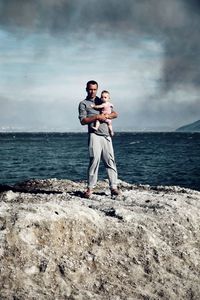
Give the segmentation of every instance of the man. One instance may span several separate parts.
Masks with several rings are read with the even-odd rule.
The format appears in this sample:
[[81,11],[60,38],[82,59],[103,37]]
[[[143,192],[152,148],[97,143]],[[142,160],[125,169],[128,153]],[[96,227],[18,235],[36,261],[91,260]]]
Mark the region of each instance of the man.
[[[89,152],[90,160],[88,170],[88,184],[87,189],[84,194],[84,198],[90,198],[93,192],[93,188],[94,188],[97,182],[99,165],[101,157],[103,161],[107,171],[111,193],[112,196],[116,196],[120,193],[117,187],[117,170],[115,162],[112,142],[107,124],[108,123],[103,122],[107,119],[112,119],[117,118],[117,113],[113,111],[108,115],[101,114],[100,115],[98,111],[91,107],[91,103],[97,105],[101,104],[101,99],[96,96],[98,88],[98,83],[93,80],[87,82],[86,89],[87,95],[86,99],[80,102],[79,107],[79,119],[82,125],[88,125],[89,141]],[[100,125],[98,130],[94,130],[93,127],[96,120],[100,121]]]

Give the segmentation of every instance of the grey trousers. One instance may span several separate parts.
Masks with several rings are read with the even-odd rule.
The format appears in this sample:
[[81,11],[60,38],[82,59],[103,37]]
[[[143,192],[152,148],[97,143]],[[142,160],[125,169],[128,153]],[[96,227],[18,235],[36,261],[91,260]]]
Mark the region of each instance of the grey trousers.
[[98,177],[98,171],[101,158],[102,159],[104,163],[107,173],[109,181],[110,188],[116,188],[117,186],[117,180],[118,178],[116,165],[114,157],[114,153],[113,148],[112,141],[111,137],[107,137],[94,134],[95,133],[90,133],[89,136],[89,154],[90,160],[88,170],[88,188],[92,188],[96,185]]

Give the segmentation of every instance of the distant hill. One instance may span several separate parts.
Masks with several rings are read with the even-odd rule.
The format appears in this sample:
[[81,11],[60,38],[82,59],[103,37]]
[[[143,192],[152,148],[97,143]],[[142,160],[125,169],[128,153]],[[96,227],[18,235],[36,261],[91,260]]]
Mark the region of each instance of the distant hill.
[[189,132],[200,132],[200,120],[199,120],[195,122],[187,125],[185,125],[177,129],[176,130],[176,131]]

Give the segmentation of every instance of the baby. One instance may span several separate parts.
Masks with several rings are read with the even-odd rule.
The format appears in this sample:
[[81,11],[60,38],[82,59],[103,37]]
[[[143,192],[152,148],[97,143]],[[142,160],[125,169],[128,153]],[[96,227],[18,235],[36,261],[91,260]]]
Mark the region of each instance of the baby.
[[[103,103],[99,105],[92,104],[91,107],[97,110],[99,110],[104,114],[110,114],[112,111],[113,106],[110,102],[110,95],[108,91],[104,90],[101,94],[101,99]],[[112,121],[110,119],[106,119],[105,121],[108,125],[110,135],[113,136],[114,134],[112,126]],[[98,130],[100,123],[98,120],[95,122],[95,126],[92,127],[95,131]]]

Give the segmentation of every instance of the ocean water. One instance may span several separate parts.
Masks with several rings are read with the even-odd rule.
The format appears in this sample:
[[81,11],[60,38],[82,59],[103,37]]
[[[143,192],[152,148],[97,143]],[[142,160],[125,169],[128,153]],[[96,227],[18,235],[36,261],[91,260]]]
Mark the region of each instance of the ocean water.
[[[180,133],[176,132],[164,133],[136,133],[116,133],[113,139],[116,160],[118,168],[119,179],[136,184],[165,185],[178,185],[184,187],[200,190],[200,133]],[[88,164],[87,133],[0,133],[0,184],[14,184],[18,182],[34,178],[39,179],[54,178],[76,180],[85,180],[86,178]],[[99,171],[99,179],[106,179],[106,173],[102,162]]]

